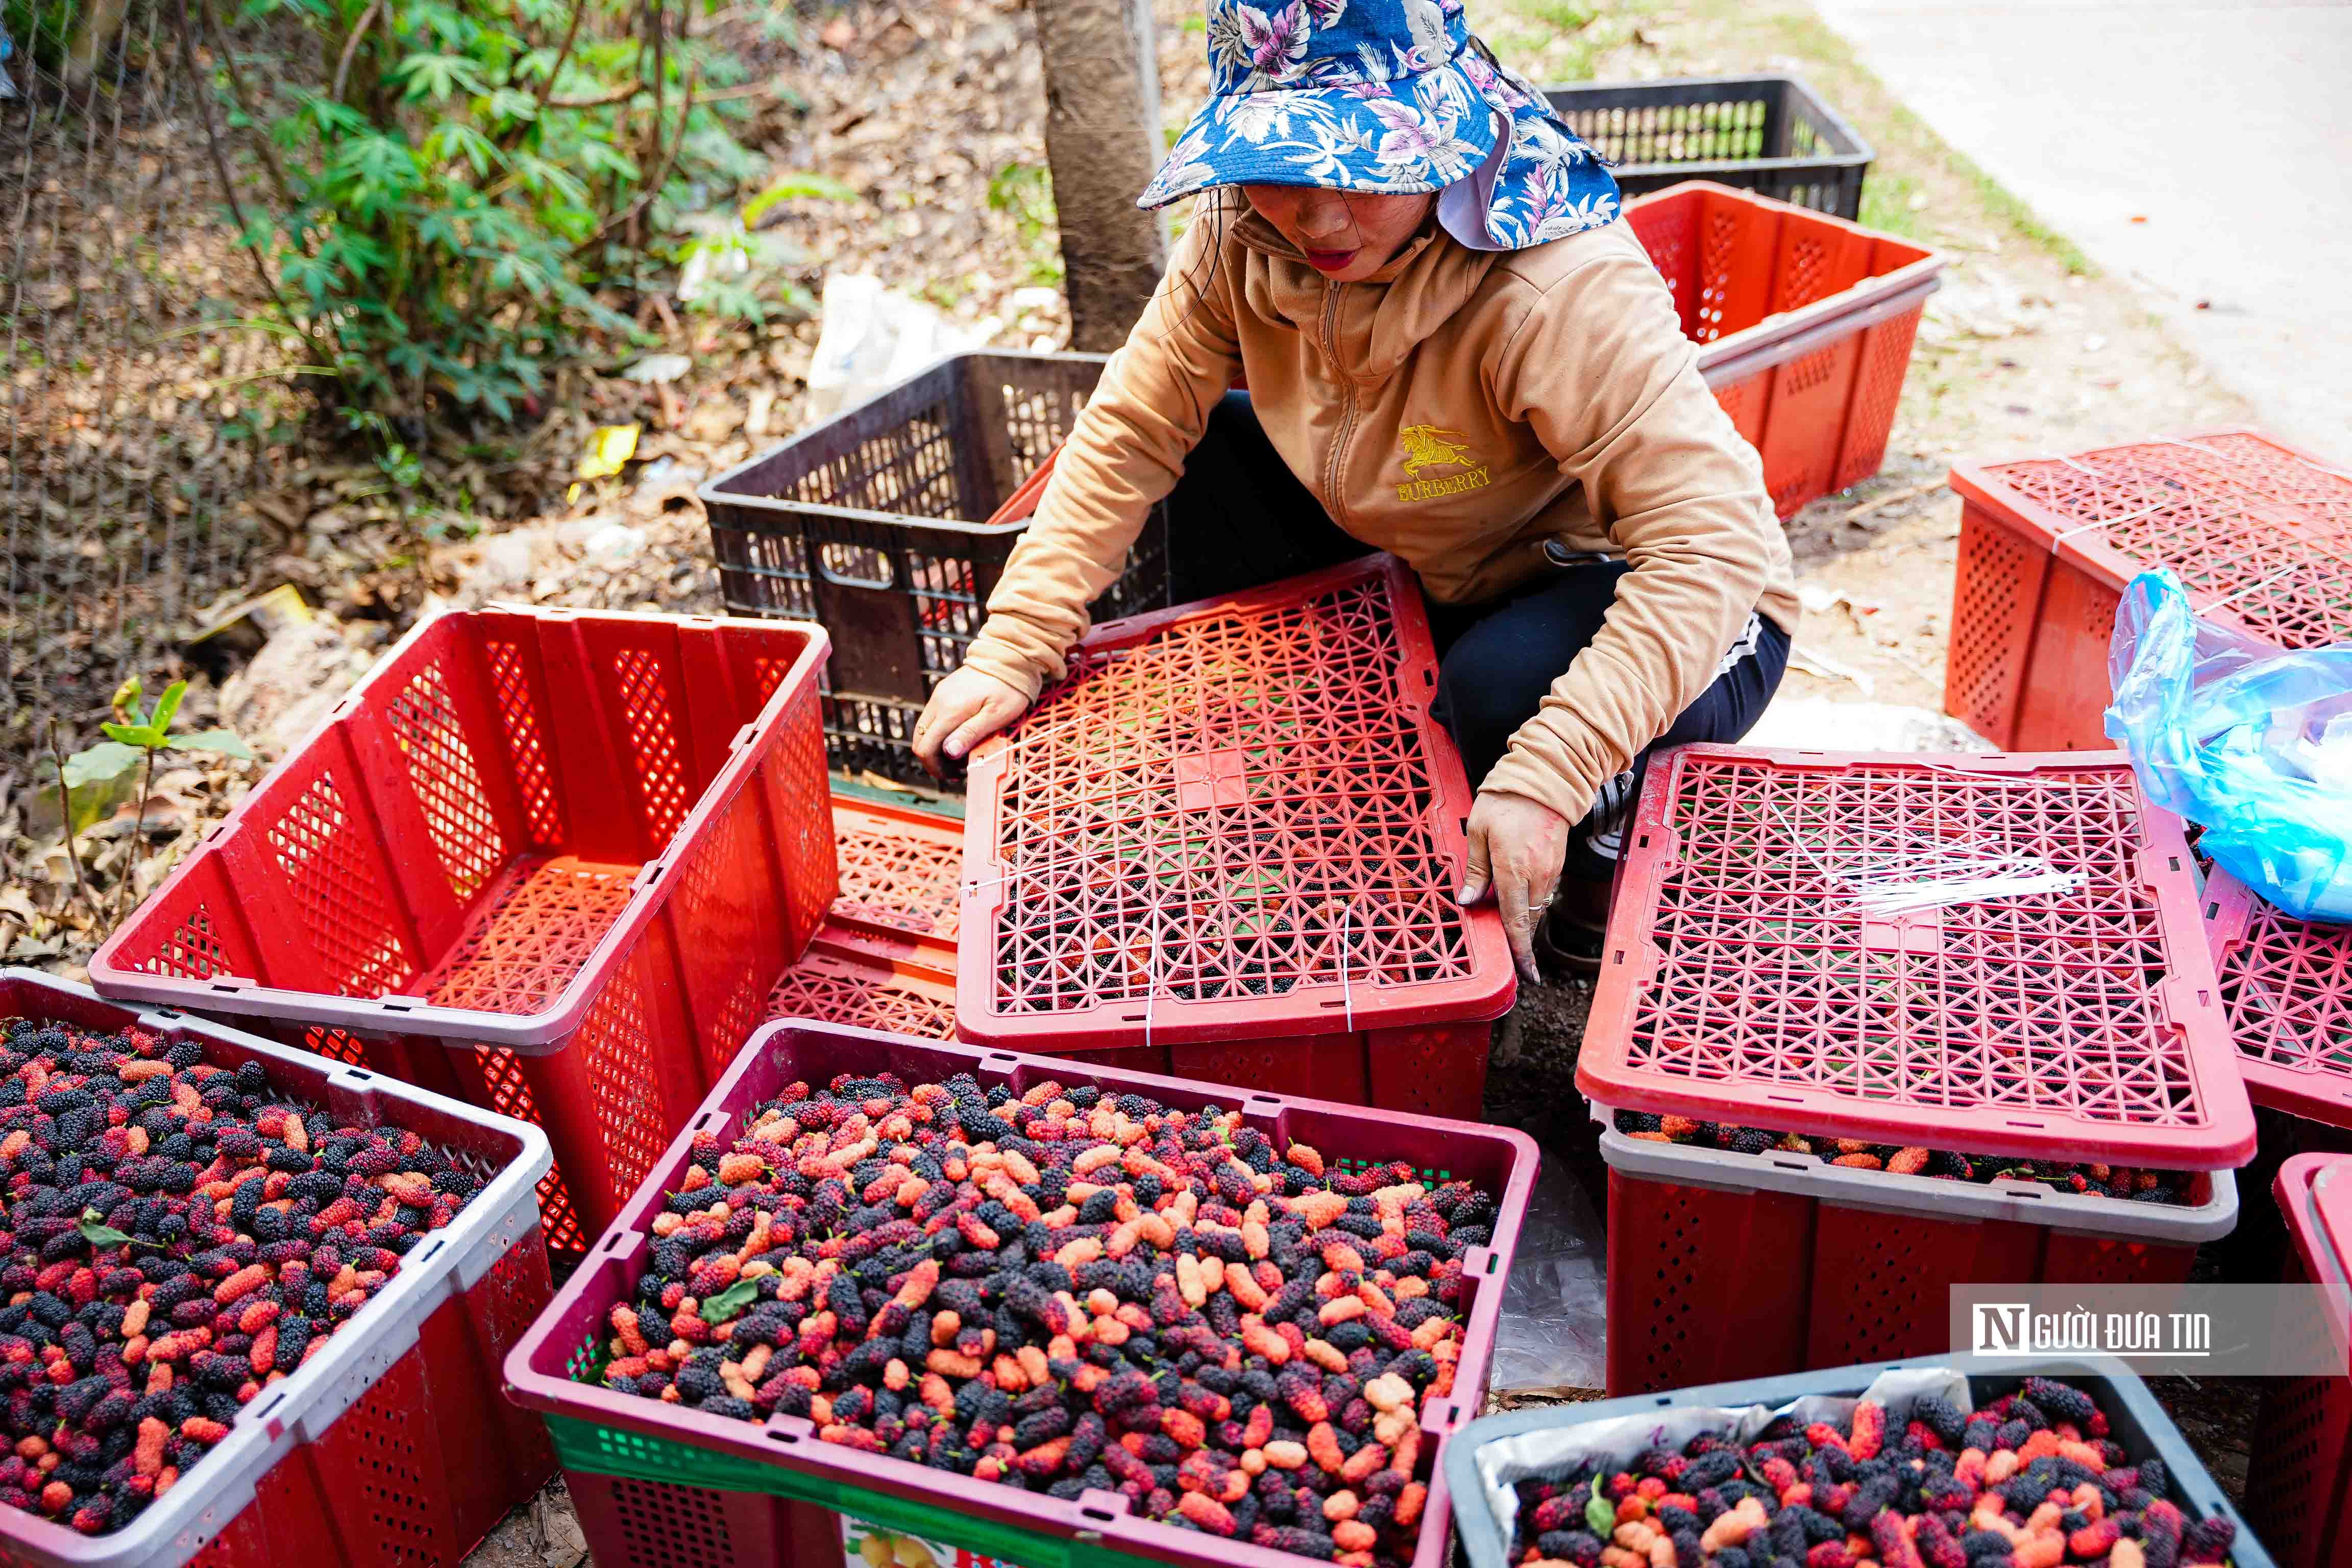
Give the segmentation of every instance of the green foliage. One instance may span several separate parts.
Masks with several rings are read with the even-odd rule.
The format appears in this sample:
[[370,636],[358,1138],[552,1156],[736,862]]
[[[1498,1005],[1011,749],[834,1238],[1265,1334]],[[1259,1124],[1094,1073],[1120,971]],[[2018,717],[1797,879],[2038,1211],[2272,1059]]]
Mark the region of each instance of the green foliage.
[[[324,79],[284,90],[265,105],[245,96],[253,72],[223,71],[221,85],[238,108],[236,123],[264,134],[257,145],[278,200],[269,210],[248,210],[244,240],[269,258],[287,308],[313,342],[332,349],[347,415],[400,418],[464,408],[506,418],[543,386],[549,363],[582,351],[590,334],[634,335],[634,326],[596,296],[601,283],[638,284],[690,205],[727,197],[761,167],[734,139],[723,116],[739,109],[697,101],[697,93],[740,76],[734,61],[682,34],[700,7],[649,0],[247,0],[244,18],[312,33]],[[392,470],[414,459],[392,451]]]
[[71,36],[83,10],[78,0],[0,0],[0,27],[40,69],[54,76],[61,71],[67,42]]
[[109,814],[128,797],[136,773],[154,754],[166,751],[203,752],[249,760],[254,753],[233,731],[218,728],[183,735],[170,735],[169,728],[185,695],[186,682],[175,681],[162,695],[152,713],[139,705],[143,689],[135,677],[117,691],[114,705],[119,721],[100,725],[108,740],[67,757],[62,769],[68,826],[77,834]]
[[1044,164],[1018,162],[1003,165],[991,180],[986,199],[992,210],[1012,214],[1029,265],[1028,283],[1040,286],[1057,286],[1063,281],[1065,269],[1055,239],[1058,221],[1050,174]]

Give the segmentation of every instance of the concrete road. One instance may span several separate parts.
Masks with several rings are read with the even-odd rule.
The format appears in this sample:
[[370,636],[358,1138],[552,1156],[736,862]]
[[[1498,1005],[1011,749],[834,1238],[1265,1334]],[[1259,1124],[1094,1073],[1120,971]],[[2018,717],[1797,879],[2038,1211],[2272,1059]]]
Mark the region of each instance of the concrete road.
[[2272,427],[2340,461],[2352,464],[2352,0],[2330,4],[2154,0],[2008,0],[1981,4],[1917,4],[1911,0],[1814,0],[1822,14],[1914,110],[2109,272],[2129,279],[2222,383],[2251,400]]

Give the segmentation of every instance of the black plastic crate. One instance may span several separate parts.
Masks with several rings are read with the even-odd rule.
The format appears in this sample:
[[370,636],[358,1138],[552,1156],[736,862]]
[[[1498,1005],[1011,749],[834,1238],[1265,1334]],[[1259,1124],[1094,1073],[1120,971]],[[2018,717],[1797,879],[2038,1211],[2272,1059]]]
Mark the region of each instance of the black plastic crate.
[[[1066,437],[1102,374],[1107,355],[973,353],[949,356],[898,384],[707,482],[698,492],[707,506],[725,605],[731,614],[817,619],[833,634],[823,699],[829,762],[835,770],[917,781],[925,778],[911,752],[911,731],[930,689],[959,665],[985,616],[985,604],[1028,521],[988,521]],[[1097,621],[1165,606],[1169,598],[1165,505],[1155,509],[1120,575],[1091,608]]]
[[[2230,1557],[2235,1568],[2275,1568],[2271,1557],[2140,1377],[2118,1359],[2101,1357],[2007,1358],[1974,1371],[1971,1357],[1948,1354],[1710,1384],[1603,1401],[1525,1409],[1479,1419],[1459,1428],[1446,1443],[1442,1460],[1461,1546],[1471,1568],[1510,1568],[1509,1530],[1483,1494],[1477,1457],[1484,1447],[1530,1433],[1654,1414],[1674,1407],[1780,1408],[1805,1395],[1858,1396],[1884,1373],[1901,1369],[1951,1368],[1964,1373],[1978,1403],[2015,1391],[2029,1374],[2064,1380],[2090,1394],[2110,1419],[2110,1436],[2134,1461],[2161,1458],[2169,1478],[2169,1495],[2191,1522],[2215,1516],[2231,1518],[2239,1529]],[[1899,1435],[1905,1423],[1890,1409],[1889,1434]],[[1922,1304],[1939,1311],[1942,1302]]]
[[1668,78],[1639,83],[1554,85],[1543,89],[1556,113],[1612,163],[1620,188],[1628,198],[1693,179],[1709,180],[1852,220],[1859,218],[1864,179],[1874,154],[1867,143],[1801,80],[1790,76]]

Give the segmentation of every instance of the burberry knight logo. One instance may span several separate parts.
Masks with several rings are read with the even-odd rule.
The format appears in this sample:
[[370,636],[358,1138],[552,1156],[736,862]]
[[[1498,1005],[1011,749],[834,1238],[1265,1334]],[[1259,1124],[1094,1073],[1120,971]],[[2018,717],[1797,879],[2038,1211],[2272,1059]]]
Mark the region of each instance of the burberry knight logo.
[[[1471,466],[1472,457],[1464,434],[1424,424],[1404,426],[1400,433],[1406,482],[1397,486],[1400,501],[1414,501],[1484,489],[1492,481],[1487,465]],[[1423,469],[1435,468],[1465,470],[1440,478],[1421,478]]]

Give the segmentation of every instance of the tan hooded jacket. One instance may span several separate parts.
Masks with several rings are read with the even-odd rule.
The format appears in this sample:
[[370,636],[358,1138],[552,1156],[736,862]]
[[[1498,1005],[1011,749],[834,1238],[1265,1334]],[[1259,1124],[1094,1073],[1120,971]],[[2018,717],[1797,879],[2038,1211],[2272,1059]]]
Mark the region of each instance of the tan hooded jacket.
[[1706,689],[1754,610],[1793,631],[1798,615],[1790,551],[1765,489],[1759,460],[1706,388],[1665,283],[1622,222],[1524,251],[1475,252],[1431,226],[1368,281],[1328,283],[1265,221],[1231,199],[1191,225],[1158,292],[1077,420],[1031,526],[1009,560],[967,662],[1034,697],[1088,625],[1085,608],[1111,581],[1152,505],[1168,493],[1238,370],[1270,442],[1348,533],[1411,564],[1435,602],[1479,605],[1555,570],[1544,547],[1620,555],[1631,565],[1598,636],[1571,663],[1480,787],[1532,799],[1578,821],[1597,792]]

